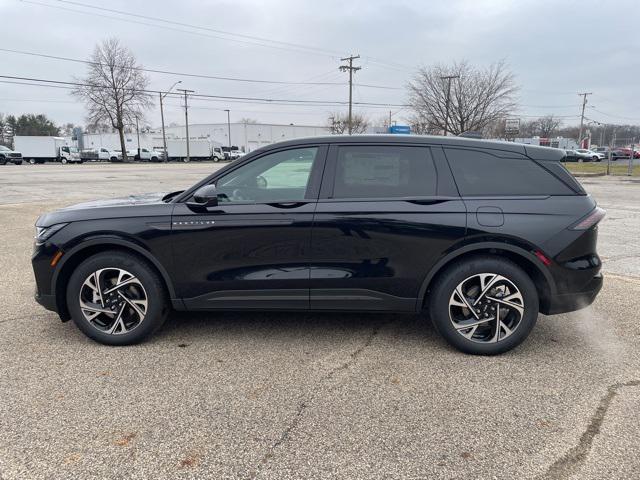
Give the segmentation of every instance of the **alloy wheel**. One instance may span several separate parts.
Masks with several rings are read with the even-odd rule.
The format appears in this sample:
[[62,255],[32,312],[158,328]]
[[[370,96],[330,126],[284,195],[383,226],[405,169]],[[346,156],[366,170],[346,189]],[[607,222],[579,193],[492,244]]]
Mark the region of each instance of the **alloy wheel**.
[[523,318],[525,305],[521,292],[512,281],[501,275],[494,273],[481,273],[469,277],[459,283],[451,295],[449,302],[449,316],[452,324],[458,333],[469,340],[479,343],[496,343],[504,340],[513,334]]
[[112,335],[119,335],[128,333],[139,326],[144,320],[148,307],[148,299],[144,287],[137,277],[124,269],[116,268],[103,268],[94,272],[85,279],[79,292],[80,309],[86,321],[101,332]]

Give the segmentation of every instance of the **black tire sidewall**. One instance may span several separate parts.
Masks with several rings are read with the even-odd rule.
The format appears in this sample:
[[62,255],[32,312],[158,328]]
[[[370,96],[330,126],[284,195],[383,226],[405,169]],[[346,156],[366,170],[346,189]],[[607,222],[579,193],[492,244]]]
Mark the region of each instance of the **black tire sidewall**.
[[[481,355],[493,355],[503,353],[516,347],[525,340],[533,328],[537,320],[539,308],[539,300],[535,285],[529,276],[516,264],[508,260],[496,257],[476,257],[468,260],[455,263],[436,279],[436,284],[430,296],[429,303],[429,313],[434,326],[447,342],[456,348],[466,353]],[[496,273],[504,276],[514,283],[521,293],[523,297],[525,308],[524,315],[516,329],[508,338],[497,343],[478,343],[467,339],[457,332],[450,321],[449,312],[449,300],[452,293],[460,282],[471,276],[480,273]]]
[[[93,256],[81,263],[73,272],[67,286],[67,305],[74,322],[82,332],[97,342],[109,345],[128,345],[138,343],[146,338],[158,329],[163,323],[167,313],[167,300],[163,283],[159,276],[146,261],[136,256],[127,253],[114,251],[101,253]],[[141,282],[146,292],[148,301],[147,311],[143,322],[129,333],[118,335],[110,335],[102,332],[87,322],[80,309],[79,300],[80,288],[87,277],[94,271],[107,267],[121,268],[135,275]]]

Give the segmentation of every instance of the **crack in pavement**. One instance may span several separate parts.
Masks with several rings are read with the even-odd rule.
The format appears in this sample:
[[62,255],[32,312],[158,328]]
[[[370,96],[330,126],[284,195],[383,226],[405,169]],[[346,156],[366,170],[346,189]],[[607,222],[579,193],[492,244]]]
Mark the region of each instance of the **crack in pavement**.
[[573,474],[584,464],[591,449],[595,436],[599,433],[609,407],[621,388],[640,386],[640,380],[634,380],[623,383],[617,383],[608,387],[607,391],[600,401],[600,403],[591,417],[586,429],[581,436],[577,445],[568,451],[548,468],[546,473],[538,478],[545,479],[561,480],[569,478]]
[[307,400],[300,402],[291,421],[272,445],[268,449],[260,460],[256,469],[249,472],[247,479],[253,480],[261,473],[262,469],[274,455],[274,452],[278,447],[287,442],[293,430],[295,430],[300,423],[304,413],[308,406],[316,397],[320,389],[323,382],[334,377],[336,373],[346,370],[355,363],[361,355],[372,343],[374,339],[385,324],[385,322],[375,327],[369,335],[364,343],[351,353],[347,361],[332,369],[323,377],[318,382],[315,389]]

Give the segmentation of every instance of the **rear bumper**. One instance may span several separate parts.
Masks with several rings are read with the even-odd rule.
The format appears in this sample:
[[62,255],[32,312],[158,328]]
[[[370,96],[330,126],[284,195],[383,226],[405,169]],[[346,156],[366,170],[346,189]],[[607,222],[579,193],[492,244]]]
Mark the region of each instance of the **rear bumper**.
[[551,297],[547,308],[540,312],[546,315],[550,315],[570,312],[582,309],[590,305],[595,299],[602,287],[603,283],[603,277],[602,273],[598,273],[578,292],[557,294]]

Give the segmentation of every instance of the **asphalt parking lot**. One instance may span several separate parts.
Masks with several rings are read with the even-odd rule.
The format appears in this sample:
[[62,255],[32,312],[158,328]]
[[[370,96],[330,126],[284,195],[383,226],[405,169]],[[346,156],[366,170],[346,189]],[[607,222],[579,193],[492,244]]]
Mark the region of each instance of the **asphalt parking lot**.
[[143,345],[120,348],[100,346],[32,301],[34,286],[30,263],[34,221],[41,212],[84,200],[151,191],[172,191],[191,185],[220,165],[204,164],[57,165],[0,167],[0,299],[0,479],[112,478],[117,479],[233,478],[260,479],[305,478],[513,478],[566,479],[636,478],[640,469],[640,328],[640,179],[598,177],[581,180],[609,214],[600,226],[600,250],[606,274],[605,287],[592,307],[573,314],[539,318],[536,328],[522,347],[496,358],[466,356],[450,349],[421,316],[337,314],[251,313],[173,314],[160,332]]

